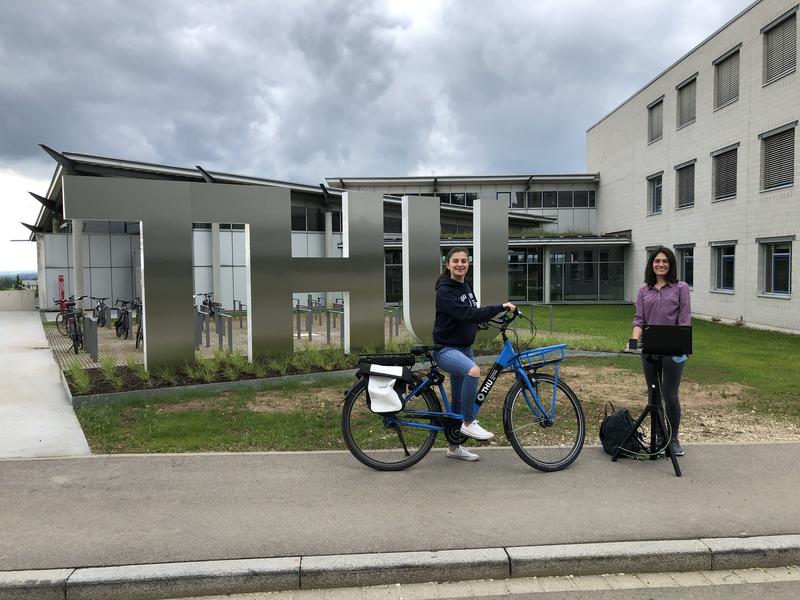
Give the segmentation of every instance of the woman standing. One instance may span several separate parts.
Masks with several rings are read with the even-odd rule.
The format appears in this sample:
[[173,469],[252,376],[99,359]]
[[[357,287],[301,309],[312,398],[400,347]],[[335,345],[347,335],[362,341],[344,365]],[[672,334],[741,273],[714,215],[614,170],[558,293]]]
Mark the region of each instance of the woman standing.
[[[474,409],[481,369],[475,364],[471,347],[476,337],[477,325],[490,319],[505,310],[512,311],[516,308],[510,301],[500,305],[493,305],[481,308],[471,288],[465,279],[469,266],[468,252],[466,248],[458,247],[450,250],[447,254],[444,271],[436,283],[436,314],[433,332],[433,342],[445,346],[434,354],[441,368],[451,376],[452,411],[463,415],[463,422],[460,430],[463,435],[480,440],[490,440],[494,434],[482,428],[474,417]],[[476,462],[480,457],[462,446],[450,444],[447,453],[447,457]]]
[[[631,336],[631,342],[637,344],[642,334],[642,328],[646,325],[691,325],[690,288],[685,282],[677,280],[677,268],[675,256],[671,249],[661,246],[649,255],[645,271],[645,285],[639,289],[636,302],[636,309]],[[662,396],[665,404],[666,416],[671,427],[672,437],[669,449],[676,456],[681,456],[685,453],[678,439],[681,414],[678,390],[687,357],[664,357],[662,376]],[[642,360],[645,377],[649,392],[656,382],[654,368],[647,355],[643,355]]]

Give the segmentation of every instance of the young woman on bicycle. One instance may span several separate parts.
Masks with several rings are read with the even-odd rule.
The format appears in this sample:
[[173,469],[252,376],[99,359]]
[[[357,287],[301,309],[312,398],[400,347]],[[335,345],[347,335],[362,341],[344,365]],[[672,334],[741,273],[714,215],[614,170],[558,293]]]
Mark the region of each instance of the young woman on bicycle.
[[[460,430],[463,435],[480,440],[490,440],[494,435],[482,428],[474,417],[474,406],[479,382],[480,370],[473,360],[472,345],[476,337],[477,325],[506,310],[513,311],[516,307],[510,302],[480,308],[471,288],[465,279],[469,266],[467,248],[457,247],[448,251],[444,271],[436,283],[436,314],[433,332],[433,342],[445,346],[433,355],[441,368],[451,376],[452,411],[463,415],[463,423]],[[479,460],[479,456],[458,445],[449,445],[447,457],[471,461]]]
[[[687,283],[677,280],[677,268],[675,255],[670,249],[662,246],[649,254],[645,272],[645,285],[639,289],[636,301],[636,309],[631,336],[631,340],[640,340],[643,325],[676,325],[687,326],[691,325],[690,291]],[[662,383],[662,396],[665,402],[666,416],[671,427],[672,435],[670,450],[677,456],[681,456],[685,453],[678,440],[681,412],[678,391],[686,359],[686,355],[681,357],[667,357],[663,360]],[[642,355],[643,368],[648,390],[652,388],[655,376],[653,364],[647,360],[647,356]]]

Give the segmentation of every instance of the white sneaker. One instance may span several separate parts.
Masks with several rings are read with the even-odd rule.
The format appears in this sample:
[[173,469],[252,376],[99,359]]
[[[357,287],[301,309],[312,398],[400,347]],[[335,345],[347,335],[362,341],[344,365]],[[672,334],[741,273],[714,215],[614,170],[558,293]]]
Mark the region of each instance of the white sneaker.
[[469,437],[479,440],[489,440],[493,438],[494,434],[486,430],[480,426],[477,420],[475,420],[469,425],[462,424],[460,431],[463,434]]
[[459,459],[467,461],[478,461],[480,456],[475,453],[471,452],[463,446],[458,446],[456,450],[452,450],[448,447],[447,453],[447,457],[450,458]]

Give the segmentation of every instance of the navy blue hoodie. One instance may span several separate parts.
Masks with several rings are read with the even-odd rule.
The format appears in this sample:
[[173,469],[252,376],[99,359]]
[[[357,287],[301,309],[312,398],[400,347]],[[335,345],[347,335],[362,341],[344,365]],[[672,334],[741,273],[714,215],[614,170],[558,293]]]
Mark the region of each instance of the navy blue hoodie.
[[502,305],[492,305],[479,308],[477,301],[470,286],[465,282],[461,283],[445,275],[438,280],[436,286],[436,313],[433,331],[433,342],[444,345],[464,347],[471,346],[475,340],[478,324],[486,321],[500,313],[504,310]]

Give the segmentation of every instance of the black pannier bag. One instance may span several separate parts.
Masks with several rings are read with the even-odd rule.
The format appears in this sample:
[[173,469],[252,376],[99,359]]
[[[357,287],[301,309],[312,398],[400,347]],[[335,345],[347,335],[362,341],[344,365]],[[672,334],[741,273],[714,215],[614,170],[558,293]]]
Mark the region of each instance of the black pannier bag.
[[403,409],[404,403],[403,399],[407,391],[408,385],[412,383],[412,375],[409,367],[416,363],[413,355],[385,355],[360,356],[357,376],[365,378],[367,383],[367,403],[371,411],[384,416],[395,414]]
[[[608,454],[613,456],[621,445],[622,446],[619,456],[625,456],[627,452],[637,453],[646,451],[643,442],[643,433],[637,430],[623,446],[623,443],[635,425],[635,421],[627,408],[615,410],[613,404],[608,402],[605,408],[605,416],[600,426],[599,435],[604,451]],[[609,415],[609,406],[612,411]]]

